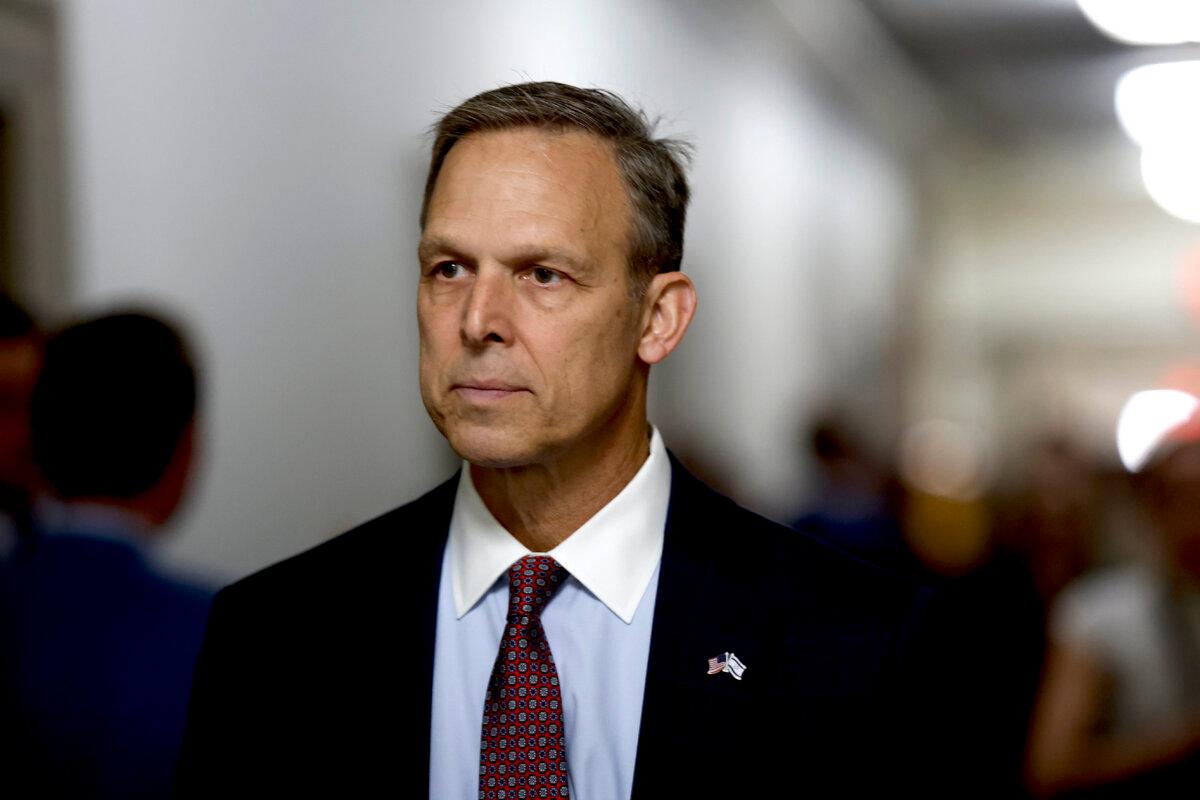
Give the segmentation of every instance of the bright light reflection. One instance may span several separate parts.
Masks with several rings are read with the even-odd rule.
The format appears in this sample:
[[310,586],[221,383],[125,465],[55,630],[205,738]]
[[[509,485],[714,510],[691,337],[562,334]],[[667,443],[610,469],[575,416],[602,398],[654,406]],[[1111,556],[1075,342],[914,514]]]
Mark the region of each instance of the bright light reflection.
[[1086,17],[1103,32],[1118,41],[1131,44],[1175,44],[1200,41],[1200,4],[1193,0],[1077,0],[1077,4]]
[[1143,146],[1167,142],[1187,143],[1195,147],[1200,139],[1200,116],[1200,61],[1182,61],[1147,65],[1133,69],[1120,78],[1115,91],[1114,102],[1117,116],[1123,128],[1132,139]]
[[1176,217],[1194,223],[1200,223],[1200,144],[1189,146],[1149,146],[1143,150],[1141,160],[1142,177],[1147,190],[1153,200],[1166,211]]
[[1160,389],[1137,392],[1126,402],[1119,416],[1116,434],[1118,453],[1123,464],[1128,471],[1137,472],[1143,467],[1149,457],[1166,436],[1190,418],[1200,404],[1196,397],[1186,392],[1170,389]]
[[1114,102],[1117,115],[1126,133],[1143,148],[1141,163],[1143,181],[1150,196],[1162,208],[1175,217],[1200,224],[1200,102],[1200,60],[1148,65],[1134,69],[1122,76],[1115,90]]

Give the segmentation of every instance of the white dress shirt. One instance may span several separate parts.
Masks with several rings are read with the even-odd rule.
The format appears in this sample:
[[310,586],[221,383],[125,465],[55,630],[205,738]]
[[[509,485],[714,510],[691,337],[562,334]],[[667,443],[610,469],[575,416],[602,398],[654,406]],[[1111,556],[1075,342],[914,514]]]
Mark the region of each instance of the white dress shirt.
[[[542,612],[543,626],[557,666],[561,686],[571,796],[577,800],[621,800],[630,797],[640,721],[660,558],[671,485],[670,464],[659,433],[652,429],[649,458],[618,495],[548,554],[571,574]],[[477,800],[482,706],[507,615],[508,585],[503,575],[512,563],[531,553],[495,520],[476,491],[465,463],[458,486],[443,563],[436,624],[431,733],[430,797],[439,800]]]

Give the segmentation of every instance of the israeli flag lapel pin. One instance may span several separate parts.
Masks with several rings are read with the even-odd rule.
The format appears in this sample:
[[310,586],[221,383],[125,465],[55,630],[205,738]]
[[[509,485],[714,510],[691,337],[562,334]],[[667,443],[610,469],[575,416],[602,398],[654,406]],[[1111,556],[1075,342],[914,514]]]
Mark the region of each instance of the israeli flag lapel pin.
[[733,652],[726,652],[708,659],[708,674],[728,673],[738,680],[742,680],[742,677],[747,667]]

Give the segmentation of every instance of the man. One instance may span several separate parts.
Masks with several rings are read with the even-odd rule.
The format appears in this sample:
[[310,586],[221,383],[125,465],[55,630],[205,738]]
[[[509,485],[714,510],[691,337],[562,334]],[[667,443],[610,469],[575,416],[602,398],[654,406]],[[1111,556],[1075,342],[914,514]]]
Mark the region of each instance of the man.
[[0,718],[6,740],[5,786],[13,797],[154,798],[168,795],[183,733],[191,675],[211,601],[211,592],[154,568],[149,550],[184,498],[192,458],[197,379],[180,335],[161,321],[140,313],[102,316],[65,329],[50,339],[32,401],[33,453],[55,500],[36,506],[32,535],[22,541],[0,574]]
[[865,775],[842,768],[861,759],[895,778],[882,764],[920,597],[913,588],[751,514],[702,486],[673,460],[645,418],[648,371],[678,347],[697,307],[694,285],[679,269],[688,192],[678,143],[654,139],[645,118],[609,92],[534,82],[484,92],[451,111],[438,125],[423,207],[418,300],[421,393],[432,420],[465,462],[461,473],[415,502],[227,589],[218,596],[199,663],[178,786],[184,797],[321,788],[345,796],[380,793],[438,798],[640,798],[813,785],[834,777],[853,788]]

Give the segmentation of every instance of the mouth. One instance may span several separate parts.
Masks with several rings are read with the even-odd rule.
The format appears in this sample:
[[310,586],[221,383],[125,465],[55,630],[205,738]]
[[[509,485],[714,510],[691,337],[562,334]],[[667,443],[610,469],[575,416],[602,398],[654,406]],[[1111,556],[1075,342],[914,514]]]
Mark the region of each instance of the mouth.
[[452,384],[450,391],[468,401],[478,403],[486,403],[500,401],[514,397],[529,391],[523,387],[497,381],[471,381]]

